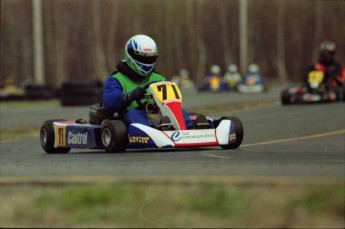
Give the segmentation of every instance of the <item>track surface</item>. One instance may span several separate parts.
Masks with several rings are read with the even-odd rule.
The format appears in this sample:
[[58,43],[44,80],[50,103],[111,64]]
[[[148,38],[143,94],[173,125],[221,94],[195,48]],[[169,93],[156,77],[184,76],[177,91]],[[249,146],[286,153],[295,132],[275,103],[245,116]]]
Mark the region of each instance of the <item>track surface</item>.
[[[167,151],[155,150],[143,150],[131,151],[121,154],[109,154],[102,151],[88,150],[72,150],[70,154],[60,155],[48,155],[42,150],[37,137],[18,140],[4,141],[0,143],[0,177],[16,177],[93,176],[131,176],[190,175],[260,176],[271,177],[311,177],[338,178],[345,177],[345,103],[283,106],[277,103],[259,108],[223,113],[224,116],[236,116],[244,123],[244,141],[238,150],[223,150],[217,147],[207,148],[172,150]],[[47,118],[43,116],[63,108],[55,108],[49,107],[40,109],[41,116],[37,116],[37,112],[31,112],[27,109],[27,114],[18,114],[18,109],[12,109],[1,111],[2,121],[24,125],[25,120],[31,120],[31,125],[39,125]],[[229,98],[240,100],[263,100],[279,99],[279,94],[277,90],[264,95],[229,95]],[[87,112],[86,107],[80,108],[68,108],[62,116],[68,118],[76,118],[79,114]],[[189,100],[185,98],[187,105],[192,108],[196,101],[203,101],[202,96],[212,96],[191,94]],[[21,116],[27,118],[20,121],[17,119]],[[224,94],[212,97],[224,97]],[[217,99],[225,103],[229,103],[228,101]],[[1,124],[1,128],[6,128],[5,124]],[[55,118],[58,116],[52,116],[47,119]]]

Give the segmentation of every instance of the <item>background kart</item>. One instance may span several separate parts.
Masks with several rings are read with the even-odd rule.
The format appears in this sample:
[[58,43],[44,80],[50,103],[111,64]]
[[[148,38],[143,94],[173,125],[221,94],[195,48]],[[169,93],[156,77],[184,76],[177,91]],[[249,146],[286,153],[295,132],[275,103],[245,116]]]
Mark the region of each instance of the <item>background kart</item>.
[[305,85],[296,85],[294,86],[290,86],[282,91],[281,96],[281,101],[283,105],[296,104],[302,104],[323,103],[341,101],[345,101],[345,92],[344,88],[339,87],[339,88],[334,89],[336,90],[330,92],[320,88],[321,89],[314,90],[310,92]]
[[[89,123],[83,120],[49,120],[44,122],[40,131],[40,139],[42,148],[48,153],[68,153],[71,148],[92,149],[104,149],[108,152],[124,152],[128,149],[159,148],[197,147],[210,146],[219,146],[226,149],[234,149],[239,147],[243,139],[243,127],[241,121],[235,117],[207,118],[208,129],[186,129],[185,123],[182,112],[182,96],[176,83],[164,81],[150,84],[147,87],[157,106],[160,112],[152,114],[148,111],[148,117],[151,121],[154,127],[145,126],[139,123],[132,123],[127,127],[119,115],[112,116],[107,113],[104,107],[100,105],[95,105],[91,106],[89,111],[90,117]],[[163,125],[159,125],[159,121],[162,117],[168,117],[170,122]],[[191,121],[196,122],[197,114],[190,114]],[[166,130],[159,129],[159,127],[166,127]],[[137,101],[140,105],[142,107],[141,101]]]
[[294,85],[290,86],[282,91],[281,96],[281,101],[283,105],[294,104],[302,104],[319,103],[323,103],[339,101],[345,101],[345,84],[336,86],[333,91],[326,90],[326,86],[324,82],[324,73],[321,71],[311,71],[308,75],[308,87],[305,85]]
[[214,76],[209,76],[205,78],[203,84],[198,87],[198,91],[201,92],[218,92],[227,90],[227,86],[225,82],[224,81],[223,77],[216,75],[212,75]]
[[245,75],[244,75],[241,82],[237,87],[238,91],[244,93],[254,93],[261,92],[265,90],[265,86],[262,79],[260,75],[256,74],[247,74]]

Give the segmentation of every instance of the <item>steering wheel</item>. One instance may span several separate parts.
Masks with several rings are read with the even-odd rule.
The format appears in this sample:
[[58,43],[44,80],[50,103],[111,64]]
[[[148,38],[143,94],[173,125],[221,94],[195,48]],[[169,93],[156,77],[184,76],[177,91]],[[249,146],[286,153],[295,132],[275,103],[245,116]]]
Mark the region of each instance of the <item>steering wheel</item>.
[[[141,99],[137,99],[136,101],[140,109],[145,110],[148,114],[148,110],[147,105],[148,107],[147,103],[145,106],[141,101]],[[145,89],[146,91],[152,83],[153,84],[159,82],[166,81],[164,80],[158,80],[160,81],[156,81],[150,82],[142,87]],[[148,99],[152,98],[152,95],[145,94],[144,99]]]

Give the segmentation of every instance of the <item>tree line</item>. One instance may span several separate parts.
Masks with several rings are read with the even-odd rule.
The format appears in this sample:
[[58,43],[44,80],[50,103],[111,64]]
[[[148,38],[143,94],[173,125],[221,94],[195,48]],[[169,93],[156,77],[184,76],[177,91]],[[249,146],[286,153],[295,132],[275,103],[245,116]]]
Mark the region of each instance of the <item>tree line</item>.
[[[155,39],[159,50],[159,57],[156,69],[169,79],[183,68],[188,69],[191,78],[199,84],[213,64],[218,64],[224,73],[230,64],[240,65],[239,60],[240,51],[239,22],[239,0],[42,0],[42,11],[44,59],[44,74],[46,83],[59,87],[63,81],[70,80],[105,79],[116,67],[117,62],[123,59],[124,45],[129,38],[136,34],[146,34]],[[337,47],[337,58],[343,65],[345,61],[345,31],[343,27],[345,20],[345,1],[275,0],[248,0],[248,63],[256,63],[260,68],[261,73],[266,80],[276,79],[294,81],[299,81],[306,67],[317,59],[318,45],[324,40],[336,41]],[[7,75],[13,75],[18,84],[26,80],[34,79],[33,62],[33,45],[32,0],[1,0],[1,78]]]

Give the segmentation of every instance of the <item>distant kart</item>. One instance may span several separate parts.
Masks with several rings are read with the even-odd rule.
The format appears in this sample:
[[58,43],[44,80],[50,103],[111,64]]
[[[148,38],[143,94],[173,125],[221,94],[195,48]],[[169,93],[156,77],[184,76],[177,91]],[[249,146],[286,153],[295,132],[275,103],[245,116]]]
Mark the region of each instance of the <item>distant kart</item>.
[[344,85],[342,86],[336,87],[334,91],[327,91],[324,82],[324,73],[321,71],[312,71],[308,74],[308,78],[309,90],[306,85],[294,85],[290,86],[282,91],[281,96],[281,101],[283,105],[294,104],[302,104],[319,103],[323,103],[339,101],[345,101],[345,89]]
[[[41,145],[45,152],[49,154],[60,153],[68,153],[71,148],[92,149],[103,149],[107,152],[116,153],[124,152],[128,149],[163,148],[176,148],[218,146],[225,149],[233,149],[237,148],[241,145],[243,138],[243,127],[241,122],[238,118],[234,117],[209,118],[205,119],[206,125],[205,129],[187,129],[185,123],[182,112],[182,95],[176,83],[165,81],[151,83],[145,87],[150,92],[146,95],[146,99],[154,99],[157,112],[153,113],[140,101],[137,101],[140,108],[147,111],[149,119],[155,127],[146,126],[139,123],[134,123],[126,126],[120,115],[108,115],[105,108],[99,105],[90,106],[89,112],[90,116],[89,124],[84,120],[49,120],[44,122],[40,130],[40,139]],[[190,114],[191,120],[197,124],[197,114]],[[160,123],[162,117],[169,122]]]
[[261,76],[257,74],[248,74],[244,75],[241,82],[237,87],[239,92],[248,93],[254,93],[261,92],[265,90],[265,87]]
[[215,75],[211,76],[206,77],[203,83],[198,89],[199,92],[217,92],[224,91],[228,88],[227,87],[224,81],[223,77]]

